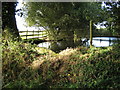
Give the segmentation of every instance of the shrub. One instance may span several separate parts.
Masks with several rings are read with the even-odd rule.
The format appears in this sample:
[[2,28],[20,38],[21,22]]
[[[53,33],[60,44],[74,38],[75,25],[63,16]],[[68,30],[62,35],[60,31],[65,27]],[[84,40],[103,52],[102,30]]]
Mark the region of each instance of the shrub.
[[[56,88],[60,87],[65,88],[112,88],[120,88],[120,60],[119,49],[119,45],[114,45],[113,47],[97,48],[94,47],[90,48],[83,47],[71,48],[64,50],[57,54],[54,53],[49,50],[46,50],[42,48],[36,48],[36,46],[30,44],[26,44],[21,42],[9,42],[7,46],[3,46],[3,74],[4,78],[3,87],[6,87],[11,88],[15,87],[22,88],[20,87],[29,88],[41,88],[45,87],[50,88],[54,87]],[[30,67],[36,60],[36,63],[40,62],[41,59],[42,61],[37,69],[38,70],[34,70]],[[43,52],[39,51],[43,49]]]
[[[19,76],[24,72],[29,73],[27,74],[26,75],[29,75],[31,71],[29,70],[30,71],[26,71],[29,69],[29,65],[35,60],[37,59],[35,58],[41,54],[38,54],[34,49],[35,46],[25,43],[19,42],[14,42],[10,41],[12,42],[8,42],[8,45],[4,45],[4,44],[3,42],[2,53],[2,62],[3,66],[2,64],[3,68],[2,66],[3,71],[2,69],[3,73],[3,86],[20,78]],[[26,76],[22,77],[25,78],[26,78]],[[25,75],[25,73],[23,74]]]

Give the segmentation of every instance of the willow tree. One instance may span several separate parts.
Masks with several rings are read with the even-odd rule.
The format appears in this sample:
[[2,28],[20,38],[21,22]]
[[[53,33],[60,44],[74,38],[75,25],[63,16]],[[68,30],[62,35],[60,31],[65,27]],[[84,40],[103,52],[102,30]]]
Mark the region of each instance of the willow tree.
[[3,34],[4,38],[14,40],[19,40],[20,36],[19,38],[19,33],[17,28],[15,15],[16,9],[16,7],[17,3],[15,2],[2,2],[2,26]]
[[53,38],[51,39],[63,39],[70,43],[73,43],[74,45],[74,39],[76,35],[78,40],[80,38],[81,41],[81,37],[77,37],[79,36],[82,36],[83,32],[89,32],[89,20],[92,19],[97,20],[98,17],[99,19],[99,15],[97,13],[93,13],[97,11],[98,11],[98,7],[100,7],[100,5],[98,6],[99,3],[92,3],[78,2],[80,3],[72,2],[67,2],[69,3],[64,2],[60,3],[60,2],[55,3],[41,2],[27,2],[25,8],[24,8],[26,11],[26,21],[27,21],[29,26],[35,26],[39,27],[41,26],[47,29],[49,33],[49,36]]
[[72,3],[46,3],[38,2],[40,3],[33,2],[35,3],[28,2],[26,5],[27,12],[26,19],[28,21],[28,25],[31,26],[41,26],[45,28],[48,32],[49,34],[49,38],[52,39],[56,40],[61,39],[67,39],[69,38],[72,42],[74,38],[74,33],[72,29],[74,25],[76,24],[72,22],[75,22],[75,18],[72,17],[71,14],[73,10],[72,6],[73,7]]

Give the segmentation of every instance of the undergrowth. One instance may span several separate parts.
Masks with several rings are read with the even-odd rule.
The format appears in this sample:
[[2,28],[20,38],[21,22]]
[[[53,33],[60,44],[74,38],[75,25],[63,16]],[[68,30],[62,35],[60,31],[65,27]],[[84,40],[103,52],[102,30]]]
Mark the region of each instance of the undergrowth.
[[3,63],[2,67],[3,71],[3,88],[44,88],[42,87],[51,88],[97,88],[120,88],[120,52],[119,54],[120,48],[120,44],[115,45],[110,47],[106,47],[102,48],[102,47],[97,48],[93,47],[93,48],[82,47],[72,48],[68,48],[64,50],[57,54],[49,50],[42,48],[37,47],[33,45],[27,43],[17,42],[9,42],[9,44],[7,45],[3,45],[2,63]]

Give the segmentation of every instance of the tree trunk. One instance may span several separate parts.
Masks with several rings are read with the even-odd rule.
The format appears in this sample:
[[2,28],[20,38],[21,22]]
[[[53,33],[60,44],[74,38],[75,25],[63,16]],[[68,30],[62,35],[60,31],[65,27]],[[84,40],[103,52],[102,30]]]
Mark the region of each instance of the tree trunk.
[[16,9],[14,8],[16,8],[16,4],[18,3],[15,2],[2,2],[2,24],[3,36],[8,38],[5,39],[17,40],[21,39],[20,38],[16,23],[15,13]]

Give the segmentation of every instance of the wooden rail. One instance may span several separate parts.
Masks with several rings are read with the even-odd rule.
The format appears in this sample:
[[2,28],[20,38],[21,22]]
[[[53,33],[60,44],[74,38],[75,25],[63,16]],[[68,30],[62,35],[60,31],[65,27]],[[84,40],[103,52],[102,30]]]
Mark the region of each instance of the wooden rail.
[[[32,31],[19,31],[19,33],[30,32],[34,32]],[[33,31],[36,32],[44,32],[42,31]]]
[[[36,31],[32,30],[34,31],[30,31],[26,30],[27,31],[19,31],[21,37],[24,37],[24,39],[37,38],[43,39],[47,38],[47,34],[46,31],[39,31],[41,30]],[[102,36],[98,35],[100,36],[96,35],[96,36],[93,35],[93,37],[110,37],[120,38],[120,36]],[[72,37],[70,36],[65,36],[68,38]],[[89,36],[85,37],[89,39]],[[79,38],[81,38],[80,36]],[[64,38],[65,38],[66,37],[64,37]],[[95,39],[94,38],[94,40],[95,40]]]
[[[20,35],[20,37],[23,37],[21,38],[26,37],[24,39],[37,38],[41,38],[42,39],[47,38],[47,34],[46,31],[39,31],[41,30],[36,31],[32,30],[34,31],[30,31],[26,30],[28,31],[19,31]],[[31,36],[31,37],[30,38],[30,36]]]
[[[24,36],[38,36],[42,34],[30,34],[28,35],[20,35],[21,37]],[[47,35],[42,35],[45,36]]]

